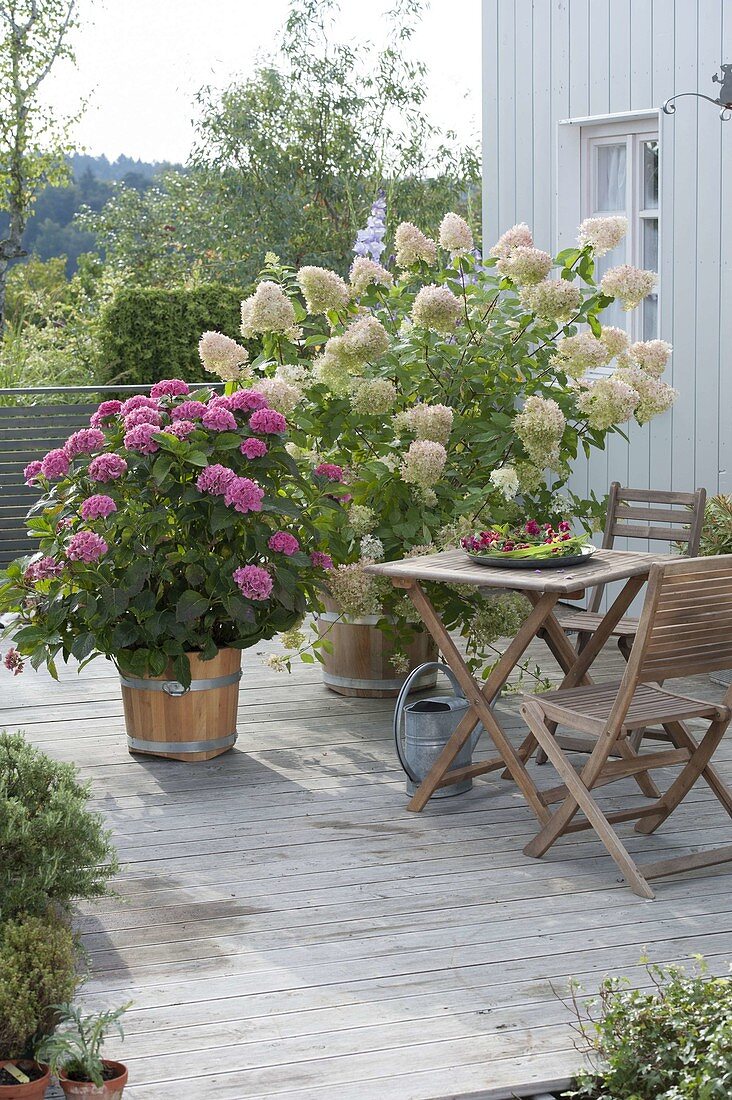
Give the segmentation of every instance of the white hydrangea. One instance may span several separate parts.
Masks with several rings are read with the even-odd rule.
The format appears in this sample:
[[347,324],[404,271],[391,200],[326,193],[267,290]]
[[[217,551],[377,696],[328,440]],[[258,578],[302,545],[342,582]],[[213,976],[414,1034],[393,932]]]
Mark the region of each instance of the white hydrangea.
[[616,370],[613,377],[627,383],[639,394],[640,400],[635,409],[635,416],[638,423],[642,425],[649,421],[655,416],[667,411],[674,403],[679,393],[676,389],[639,367],[631,367]]
[[609,269],[603,276],[599,285],[603,294],[619,300],[624,310],[629,311],[637,307],[643,299],[653,291],[658,281],[658,276],[655,272],[644,270],[626,264]]
[[438,442],[425,440],[420,440],[412,442],[402,461],[400,469],[400,474],[403,481],[413,484],[424,489],[428,489],[440,479],[447,459],[447,453],[444,446]]
[[507,501],[513,500],[519,492],[520,486],[519,478],[516,470],[512,465],[508,465],[495,469],[490,473],[489,480],[495,489],[500,492]]
[[358,256],[353,262],[349,275],[352,292],[355,296],[361,295],[371,285],[380,285],[388,287],[393,283],[393,275],[380,264],[367,257]]
[[314,314],[324,314],[330,311],[342,311],[347,306],[350,299],[350,292],[346,283],[336,272],[316,266],[306,266],[299,269],[296,278],[299,286],[303,293],[308,311]]
[[376,526],[378,518],[374,510],[367,506],[353,503],[349,507],[347,515],[349,524],[357,536],[368,534]]
[[607,348],[609,360],[621,355],[627,350],[629,344],[629,337],[626,330],[618,327],[610,326],[603,326],[600,338]]
[[260,393],[267,399],[269,407],[288,416],[302,400],[303,393],[300,387],[289,382],[280,376],[275,375],[275,377],[261,379],[254,383],[251,388]]
[[439,228],[439,242],[441,247],[454,253],[467,252],[473,248],[474,244],[471,231],[466,221],[460,216],[449,211],[443,218]]
[[526,400],[522,411],[515,417],[513,426],[516,434],[521,441],[531,461],[542,468],[549,467],[555,469],[560,460],[560,444],[566,425],[566,419],[561,409],[556,401],[531,394]]
[[421,288],[416,296],[412,306],[411,315],[413,322],[425,328],[438,332],[449,332],[453,330],[459,321],[462,307],[460,301],[448,287],[432,284]]
[[259,334],[269,333],[294,334],[297,328],[294,309],[290,300],[278,284],[268,281],[259,283],[254,293],[242,303],[241,310],[242,321],[241,330],[243,337],[250,338]]
[[525,223],[518,223],[505,232],[490,250],[490,255],[499,259],[506,259],[516,247],[532,247],[534,242],[530,227]]
[[574,379],[580,378],[589,370],[596,369],[607,364],[610,358],[607,346],[602,340],[594,336],[591,332],[585,331],[564,339],[558,346],[556,354],[552,357],[551,362],[554,367]]
[[397,397],[397,391],[395,385],[388,379],[375,378],[377,379],[362,379],[353,384],[350,395],[351,405],[355,413],[366,415],[382,415],[392,409]]
[[423,262],[429,266],[433,266],[437,260],[437,248],[434,240],[429,238],[410,222],[402,222],[397,228],[395,236],[396,264],[402,269],[413,267],[419,262]]
[[603,256],[617,246],[626,235],[628,227],[627,219],[623,216],[611,216],[609,217],[593,217],[585,219],[580,225],[578,233],[578,239],[581,246],[591,246],[596,257]]
[[442,404],[431,405],[424,403],[419,403],[406,410],[402,415],[404,425],[416,435],[417,439],[430,440],[445,444],[449,437],[453,422],[453,409]]
[[511,251],[507,257],[499,259],[497,267],[501,274],[509,279],[518,286],[537,284],[545,279],[552,267],[553,261],[549,253],[532,247],[524,246],[518,246]]
[[224,380],[229,381],[236,380],[240,378],[249,358],[248,351],[232,339],[217,331],[208,331],[203,333],[199,342],[199,355],[204,369]]
[[654,377],[659,378],[663,373],[673,349],[671,343],[658,339],[648,341],[642,341],[634,343],[627,348],[627,355],[630,361]]
[[380,539],[370,535],[365,535],[360,542],[360,555],[361,559],[370,559],[374,561],[379,561],[383,559],[384,555],[384,546]]
[[581,291],[568,280],[554,280],[548,279],[533,285],[521,286],[518,299],[525,308],[543,319],[555,322],[566,323],[574,316],[581,304]]
[[589,382],[583,382],[577,393],[577,407],[586,417],[590,427],[601,430],[606,430],[629,419],[637,408],[640,401],[640,396],[637,390],[615,372],[612,376]]

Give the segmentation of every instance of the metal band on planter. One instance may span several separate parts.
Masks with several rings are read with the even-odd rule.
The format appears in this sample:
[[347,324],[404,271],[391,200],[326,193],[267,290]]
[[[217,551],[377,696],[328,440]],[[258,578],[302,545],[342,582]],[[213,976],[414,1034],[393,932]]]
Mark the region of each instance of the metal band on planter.
[[122,686],[145,691],[162,691],[172,697],[180,697],[191,691],[201,691],[214,689],[234,684],[241,679],[242,673],[239,669],[236,673],[214,678],[192,680],[190,685],[187,689],[179,682],[174,680],[168,681],[120,677]]
[[128,748],[132,751],[159,753],[183,753],[206,752],[229,748],[234,745],[237,739],[237,732],[235,731],[231,734],[217,739],[182,742],[154,741],[127,735]]

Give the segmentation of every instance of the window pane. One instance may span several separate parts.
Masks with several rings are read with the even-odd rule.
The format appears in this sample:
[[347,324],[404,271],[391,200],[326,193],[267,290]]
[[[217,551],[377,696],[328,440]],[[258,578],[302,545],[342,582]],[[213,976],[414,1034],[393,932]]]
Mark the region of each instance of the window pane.
[[603,144],[595,147],[595,209],[599,212],[624,212],[626,208],[626,143],[620,144]]
[[643,209],[658,209],[658,140],[643,142]]
[[656,339],[658,336],[658,295],[654,292],[645,299],[642,305],[642,338],[644,341]]
[[[642,262],[644,269],[658,271],[658,249],[659,223],[657,218],[642,218]],[[645,299],[642,308],[642,322],[643,340],[655,339],[658,334],[658,295],[654,292]]]

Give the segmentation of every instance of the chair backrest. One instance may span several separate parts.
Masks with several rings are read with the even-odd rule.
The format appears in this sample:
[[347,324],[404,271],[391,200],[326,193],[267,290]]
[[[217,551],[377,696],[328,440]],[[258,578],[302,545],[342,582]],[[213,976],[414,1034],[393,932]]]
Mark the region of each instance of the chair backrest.
[[687,558],[653,565],[650,572],[648,590],[626,674],[635,682],[650,682],[732,668],[732,554],[706,557]]
[[[698,489],[691,493],[621,487],[619,482],[613,482],[610,487],[602,548],[611,549],[616,538],[631,538],[666,541],[683,545],[686,556],[692,557],[698,553],[704,517],[706,489]],[[591,611],[599,611],[605,585],[594,588],[588,607]]]

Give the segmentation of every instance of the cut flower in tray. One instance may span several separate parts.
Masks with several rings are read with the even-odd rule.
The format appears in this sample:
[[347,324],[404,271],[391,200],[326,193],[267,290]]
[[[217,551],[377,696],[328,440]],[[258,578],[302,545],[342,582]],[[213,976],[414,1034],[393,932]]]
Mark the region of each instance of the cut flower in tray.
[[473,556],[504,559],[539,559],[575,556],[591,549],[586,534],[572,535],[570,523],[562,520],[555,531],[550,523],[540,524],[535,520],[531,519],[521,526],[498,525],[462,539],[461,543],[464,549]]

